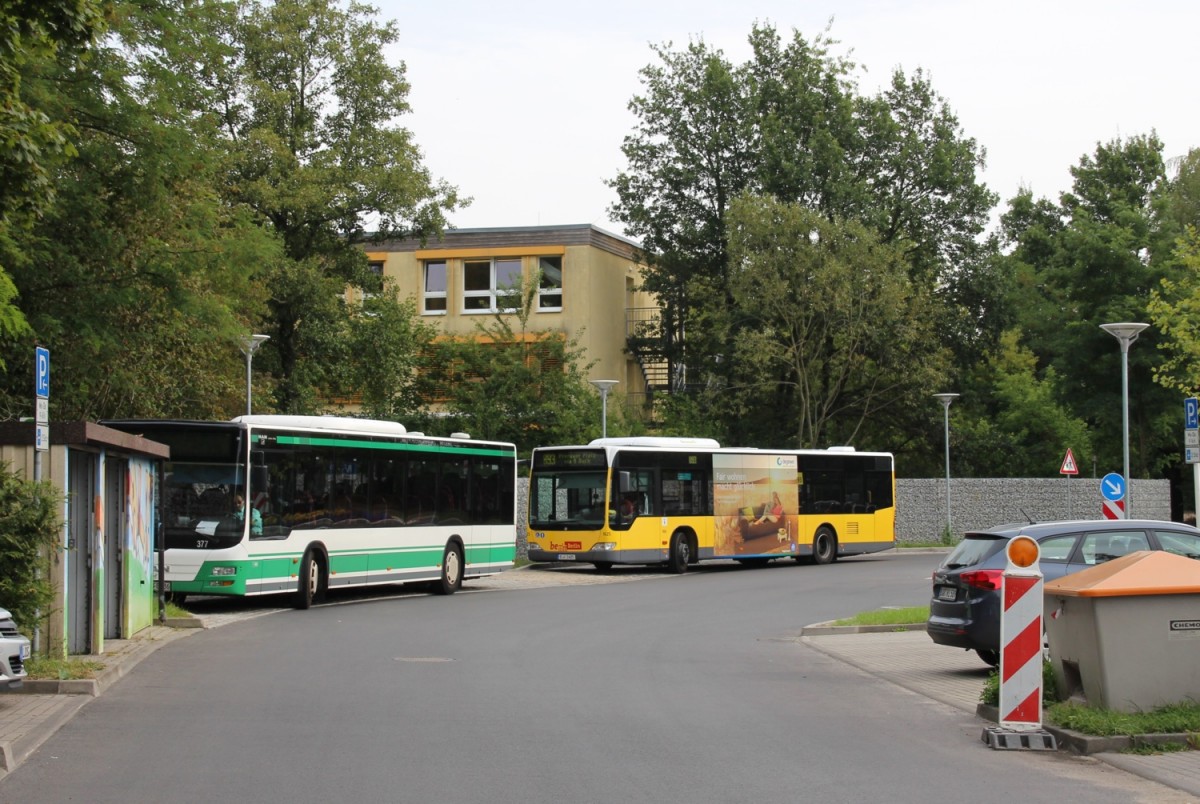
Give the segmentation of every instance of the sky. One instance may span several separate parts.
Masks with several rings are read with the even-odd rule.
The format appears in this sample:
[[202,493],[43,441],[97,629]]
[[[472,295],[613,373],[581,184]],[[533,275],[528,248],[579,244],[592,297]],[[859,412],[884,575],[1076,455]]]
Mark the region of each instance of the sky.
[[860,94],[873,95],[888,83],[894,69],[923,70],[959,120],[962,131],[986,149],[987,166],[980,177],[1005,203],[1022,188],[1054,200],[1071,186],[1070,168],[1102,142],[1157,132],[1168,160],[1200,145],[1196,32],[1200,29],[1200,4],[1196,0],[947,2],[908,0],[685,0],[612,0],[602,3],[555,0],[421,0],[372,0],[382,19],[396,19],[400,35],[388,58],[405,62],[412,110],[400,123],[412,131],[432,177],[454,185],[474,202],[449,216],[455,228],[506,227],[590,223],[615,234],[626,234],[609,210],[617,196],[605,183],[627,167],[619,146],[636,125],[628,101],[643,91],[638,70],[658,60],[649,46],[671,43],[676,51],[698,38],[739,64],[751,57],[747,39],[754,22],[771,23],[787,41],[795,29],[810,41],[828,26],[836,54],[847,55],[861,66],[856,78]]

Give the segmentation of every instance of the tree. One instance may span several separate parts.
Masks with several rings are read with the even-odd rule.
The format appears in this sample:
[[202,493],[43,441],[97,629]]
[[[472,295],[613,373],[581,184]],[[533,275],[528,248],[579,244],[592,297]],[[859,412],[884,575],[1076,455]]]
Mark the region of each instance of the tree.
[[423,357],[429,353],[436,335],[436,328],[420,322],[414,299],[400,298],[396,286],[386,281],[382,293],[368,295],[356,306],[352,306],[345,334],[338,340],[345,345],[340,363],[344,370],[333,390],[347,396],[361,394],[361,413],[374,418],[403,422],[415,420],[423,407],[421,370]]
[[[151,11],[132,6],[87,60],[67,65],[41,79],[59,88],[52,111],[76,130],[76,158],[57,165],[53,174],[57,192],[22,238],[12,275],[32,332],[11,344],[10,354],[30,354],[34,340],[53,349],[57,376],[70,380],[57,384],[52,403],[55,418],[99,418],[111,415],[225,417],[238,410],[241,397],[240,361],[234,339],[263,302],[254,281],[255,268],[278,253],[270,234],[253,224],[246,208],[225,203],[214,189],[221,184],[203,123],[184,102],[198,90],[173,73],[166,79],[160,62],[183,58],[174,48],[198,34],[184,26],[206,21],[184,14],[176,27],[159,27]],[[28,382],[23,375],[6,378],[6,414],[14,417],[28,407]]]
[[98,0],[39,0],[7,3],[0,9],[0,110],[0,340],[26,336],[30,328],[16,302],[18,291],[9,274],[13,263],[22,259],[20,237],[55,195],[54,165],[75,154],[72,139],[76,132],[70,120],[57,115],[54,90],[41,79],[46,72],[55,72],[60,65],[73,65],[104,29],[104,16],[111,4]]
[[445,226],[445,214],[459,204],[455,188],[431,180],[409,131],[394,122],[409,110],[404,64],[390,64],[385,52],[397,39],[396,23],[377,24],[370,6],[326,0],[239,0],[237,16],[226,34],[231,52],[208,73],[227,151],[227,201],[251,208],[262,225],[282,241],[283,258],[263,266],[259,280],[271,290],[263,331],[271,335],[266,365],[278,373],[275,406],[283,412],[312,411],[336,379],[330,359],[340,352],[335,338],[348,314],[340,295],[347,285],[377,293],[379,280],[370,273],[360,245],[368,239],[367,221],[377,222],[376,238],[439,234]]
[[1055,476],[1068,447],[1079,463],[1089,462],[1093,454],[1092,437],[1086,422],[1074,416],[1061,400],[1061,379],[1052,367],[1040,372],[1036,355],[1021,343],[1019,330],[1011,330],[1003,334],[999,348],[965,379],[953,427],[955,442],[953,447],[958,474],[977,477],[1032,477]]
[[[1150,292],[1172,272],[1162,224],[1166,180],[1159,139],[1152,135],[1100,144],[1072,169],[1073,184],[1056,205],[1019,195],[1004,219],[1006,233],[1014,247],[1011,254],[1017,278],[1015,309],[1027,345],[1039,358],[1039,371],[1055,371],[1060,401],[1073,416],[1086,422],[1094,434],[1098,463],[1117,467],[1122,462],[1120,352],[1117,342],[1098,327],[1104,322],[1147,321]],[[1131,405],[1131,461],[1135,474],[1143,477],[1177,460],[1177,450],[1170,444],[1168,419],[1177,420],[1177,401],[1149,380],[1161,359],[1156,332],[1148,329],[1129,353],[1130,389],[1136,389],[1136,404]]]
[[925,393],[942,373],[947,356],[934,335],[930,313],[933,302],[928,291],[912,282],[899,250],[881,243],[874,233],[854,221],[832,221],[807,207],[744,195],[729,213],[730,251],[735,271],[731,286],[740,324],[731,338],[735,344],[733,382],[719,390],[725,406],[736,420],[746,422],[740,441],[778,446],[780,423],[793,422],[787,445],[806,448],[873,441],[882,431],[871,423]]
[[[619,197],[612,211],[645,246],[648,287],[664,301],[664,350],[679,377],[686,373],[692,393],[720,394],[723,386],[736,383],[733,339],[744,324],[734,298],[728,215],[733,199],[745,191],[805,207],[838,224],[858,220],[874,232],[879,242],[898,249],[913,280],[936,291],[936,302],[926,310],[937,324],[933,337],[954,348],[965,365],[984,352],[1007,324],[1005,307],[991,294],[1006,288],[1005,265],[994,260],[995,241],[978,242],[994,197],[975,177],[983,162],[983,150],[964,136],[953,113],[920,71],[910,79],[897,71],[890,89],[871,99],[858,95],[852,61],[832,55],[834,41],[824,34],[808,41],[796,31],[786,43],[771,26],[755,25],[750,36],[754,56],[745,65],[732,65],[721,53],[695,41],[683,52],[654,48],[660,62],[641,71],[646,92],[630,102],[639,122],[622,147],[629,165],[612,183]],[[781,423],[773,407],[766,406],[750,419]],[[725,421],[735,433],[742,418]]]
[[[160,93],[154,59],[170,49],[175,30],[153,29],[134,7],[130,16],[118,18],[110,35],[83,60],[45,72],[38,78],[57,89],[50,111],[77,131],[76,158],[57,165],[53,175],[57,191],[37,223],[23,236],[13,274],[32,333],[12,346],[20,352],[31,348],[33,338],[54,350],[58,375],[72,380],[59,385],[52,403],[57,417],[80,418],[120,415],[219,411],[236,391],[232,370],[225,381],[212,360],[213,346],[231,338],[235,312],[255,298],[242,279],[245,267],[240,258],[254,260],[262,250],[239,237],[256,233],[239,223],[239,211],[222,205],[214,193],[204,158],[187,126],[186,110]],[[27,384],[18,377],[7,381],[10,416],[27,404]],[[228,340],[230,370],[236,363],[236,350]]]
[[[475,339],[448,339],[437,342],[427,365],[428,378],[445,394],[445,410],[457,428],[471,433],[473,437],[513,442],[526,455],[537,445],[585,443],[593,437],[600,418],[599,399],[585,377],[589,365],[582,364],[583,352],[574,337],[566,337],[561,333],[529,330],[528,323],[537,305],[538,280],[532,280],[520,287],[520,307],[511,314],[497,314],[477,326]],[[614,430],[624,429],[618,406],[609,405]]]
[[1175,390],[1186,396],[1195,395],[1200,389],[1200,234],[1195,226],[1189,226],[1177,245],[1174,257],[1182,271],[1177,279],[1164,277],[1153,291],[1147,309],[1152,323],[1162,335],[1160,348],[1167,356],[1154,370],[1154,381],[1166,388]]

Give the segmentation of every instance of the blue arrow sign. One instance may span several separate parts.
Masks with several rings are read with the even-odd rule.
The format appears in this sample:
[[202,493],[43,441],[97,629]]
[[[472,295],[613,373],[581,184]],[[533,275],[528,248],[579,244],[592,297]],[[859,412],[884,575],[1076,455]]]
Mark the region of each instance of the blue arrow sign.
[[1193,430],[1200,429],[1200,401],[1195,397],[1189,397],[1185,399],[1185,429]]
[[1104,498],[1111,501],[1118,501],[1123,499],[1125,495],[1125,479],[1120,473],[1110,472],[1101,479],[1101,493]]

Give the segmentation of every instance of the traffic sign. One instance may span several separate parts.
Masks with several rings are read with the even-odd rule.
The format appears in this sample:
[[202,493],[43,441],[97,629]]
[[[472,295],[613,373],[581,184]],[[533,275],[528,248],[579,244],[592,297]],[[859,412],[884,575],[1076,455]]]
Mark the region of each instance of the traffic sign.
[[1190,430],[1195,430],[1200,429],[1200,401],[1195,397],[1189,397],[1185,399],[1185,429]]
[[1111,501],[1118,501],[1124,498],[1126,489],[1124,477],[1120,473],[1110,472],[1103,477],[1101,481],[1101,493],[1104,498]]
[[35,347],[35,379],[36,397],[41,398],[48,398],[50,385],[50,354],[49,350],[43,347]]
[[1126,518],[1126,514],[1123,500],[1104,500],[1102,503],[1102,511],[1105,519],[1112,520],[1122,520]]
[[1079,472],[1072,450],[1068,448],[1061,465],[1059,472],[1064,475],[1078,475]]

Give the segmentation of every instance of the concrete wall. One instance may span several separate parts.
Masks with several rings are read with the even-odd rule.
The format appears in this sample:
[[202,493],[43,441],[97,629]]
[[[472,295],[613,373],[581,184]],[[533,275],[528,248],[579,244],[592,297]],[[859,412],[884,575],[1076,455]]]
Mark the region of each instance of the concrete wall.
[[[995,478],[963,479],[951,478],[950,494],[953,534],[957,540],[967,530],[985,528],[1005,523],[1067,519],[1103,519],[1099,479],[1032,478],[1022,479]],[[946,528],[946,479],[897,479],[897,543],[939,541]],[[1132,480],[1131,511],[1135,517],[1145,519],[1170,519],[1170,489],[1168,480]]]
[[[1038,521],[1066,519],[1103,519],[1098,479],[1033,478],[1029,479],[951,479],[951,492],[953,534],[956,540],[966,531],[1007,523],[1028,521],[1029,516]],[[896,539],[898,543],[940,541],[946,527],[946,480],[942,479],[897,479]],[[1170,519],[1170,497],[1169,480],[1132,480],[1132,514],[1141,519]],[[525,527],[527,506],[528,478],[519,478],[517,499],[517,557],[527,557]]]

